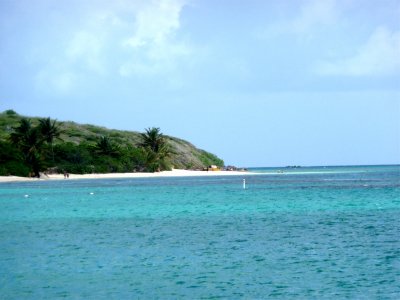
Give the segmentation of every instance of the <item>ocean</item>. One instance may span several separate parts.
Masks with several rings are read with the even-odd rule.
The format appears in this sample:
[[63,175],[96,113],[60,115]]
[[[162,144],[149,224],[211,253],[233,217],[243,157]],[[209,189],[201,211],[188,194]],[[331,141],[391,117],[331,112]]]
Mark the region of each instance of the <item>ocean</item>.
[[[7,299],[294,299],[400,299],[400,166],[381,166],[282,168],[259,168],[249,169],[257,175],[206,177],[69,180],[8,183],[0,183],[0,299]],[[243,179],[247,181],[243,190]]]

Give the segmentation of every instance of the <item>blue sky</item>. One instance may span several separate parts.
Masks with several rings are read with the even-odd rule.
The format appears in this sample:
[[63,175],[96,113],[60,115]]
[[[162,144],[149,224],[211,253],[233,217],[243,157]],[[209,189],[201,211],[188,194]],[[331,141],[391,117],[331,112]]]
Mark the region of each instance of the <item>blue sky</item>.
[[90,123],[118,129],[142,131],[146,127],[157,126],[166,134],[180,137],[223,158],[228,165],[249,166],[377,164],[400,163],[400,2],[396,0],[285,0],[279,1],[257,0],[242,1],[176,0],[115,0],[58,1],[52,0],[0,0],[0,110],[13,109],[21,114]]

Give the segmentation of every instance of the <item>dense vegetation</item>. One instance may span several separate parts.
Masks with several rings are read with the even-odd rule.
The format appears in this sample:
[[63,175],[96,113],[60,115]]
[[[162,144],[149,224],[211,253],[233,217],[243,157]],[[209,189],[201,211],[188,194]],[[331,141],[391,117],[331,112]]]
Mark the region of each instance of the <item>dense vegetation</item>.
[[57,122],[48,118],[37,118],[20,116],[12,110],[8,110],[0,114],[0,175],[39,176],[40,172],[49,172],[60,173],[64,172],[81,174],[89,173],[130,172],[137,171],[154,172],[173,168],[196,169],[201,169],[210,165],[223,166],[223,161],[214,155],[203,150],[198,149],[186,141],[172,137],[163,135],[159,128],[147,128],[144,133],[114,130],[92,125],[83,125],[72,122]]

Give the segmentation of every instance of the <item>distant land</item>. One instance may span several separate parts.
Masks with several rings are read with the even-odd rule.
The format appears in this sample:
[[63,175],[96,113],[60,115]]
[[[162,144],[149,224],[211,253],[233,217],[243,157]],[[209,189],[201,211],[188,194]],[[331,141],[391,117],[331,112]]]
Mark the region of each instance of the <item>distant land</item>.
[[[159,131],[168,153],[162,157],[162,163],[151,169],[149,165],[156,154],[150,150],[148,151],[143,148],[143,133],[132,131],[115,130],[92,124],[79,124],[72,121],[62,121],[46,118],[23,116],[12,110],[8,110],[0,113],[0,175],[13,175],[26,176],[31,172],[29,164],[34,165],[32,159],[40,161],[40,171],[46,171],[80,173],[99,173],[145,171],[165,170],[173,168],[182,169],[202,169],[212,165],[223,167],[224,161],[212,153],[198,148],[189,142],[179,138],[166,135]],[[40,123],[47,120],[50,125],[54,125],[57,129],[58,135],[49,142],[45,143],[44,138],[40,147],[44,151],[38,151],[33,158],[29,158],[29,153],[39,147],[34,144],[30,148],[26,146],[26,142],[19,140],[19,144],[9,138],[14,134],[15,141],[16,131],[21,130],[21,122],[29,121],[29,125],[33,129],[40,127]],[[32,129],[31,136],[24,138],[27,140],[35,138],[35,133]]]

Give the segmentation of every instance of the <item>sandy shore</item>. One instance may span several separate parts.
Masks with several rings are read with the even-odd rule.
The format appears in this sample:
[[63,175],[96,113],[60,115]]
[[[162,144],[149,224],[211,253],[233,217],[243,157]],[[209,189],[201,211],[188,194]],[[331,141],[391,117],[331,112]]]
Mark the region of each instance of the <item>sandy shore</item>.
[[[86,179],[102,179],[125,178],[135,178],[168,177],[179,177],[202,176],[231,176],[248,175],[253,173],[245,171],[196,171],[175,169],[171,171],[167,171],[152,173],[118,173],[96,174],[70,174],[67,180]],[[40,179],[36,178],[31,178],[12,176],[0,176],[0,182],[30,181],[55,180],[64,180],[64,174],[55,174],[53,175],[42,176]]]

